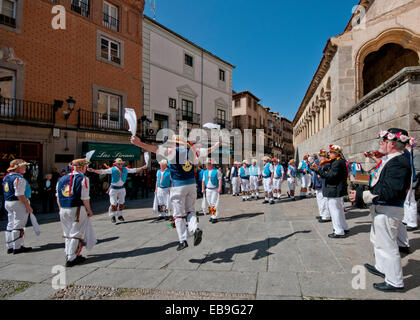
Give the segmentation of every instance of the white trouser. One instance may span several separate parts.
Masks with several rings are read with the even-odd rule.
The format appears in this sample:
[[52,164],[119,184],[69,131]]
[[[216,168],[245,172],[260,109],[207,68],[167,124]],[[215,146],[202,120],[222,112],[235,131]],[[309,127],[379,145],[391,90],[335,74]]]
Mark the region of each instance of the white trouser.
[[414,227],[414,228],[418,226],[417,215],[417,203],[415,199],[415,191],[411,188],[407,195],[404,205],[404,215],[403,222],[409,227]]
[[289,191],[294,191],[295,189],[295,183],[293,179],[291,178],[287,178],[288,188],[289,186]]
[[[195,232],[198,227],[198,222],[197,218],[195,214],[195,203],[197,196],[196,188],[196,184],[183,185],[185,186],[172,187],[170,191],[170,198],[171,204],[173,211],[173,216],[175,220],[175,224],[180,242],[187,240],[188,236]],[[186,226],[186,221],[182,218],[187,216],[188,230]]]
[[280,198],[281,194],[281,187],[282,179],[280,178],[274,178],[273,181],[273,190],[276,191],[277,191],[276,194],[277,198]]
[[349,228],[345,219],[344,207],[343,206],[342,197],[337,197],[339,198],[327,198],[328,209],[331,216],[334,232],[337,235],[344,235],[345,233],[344,231],[349,229]]
[[258,191],[259,187],[258,186],[258,176],[250,176],[250,189],[252,192],[252,196],[258,196],[259,192]]
[[[169,198],[170,193],[170,189],[168,188],[162,188],[158,187],[157,190],[154,200],[153,208],[153,212],[161,217],[169,216],[170,206],[170,196]],[[163,204],[166,208],[168,212],[159,212],[158,210],[159,206],[162,206]]]
[[206,194],[206,190],[203,195],[201,206],[202,212],[204,214],[208,213],[207,212],[207,205]]
[[77,255],[80,255],[82,247],[82,244],[85,239],[88,222],[88,218],[85,206],[81,206],[78,222],[76,220],[77,207],[67,208],[60,208],[60,219],[63,231],[63,235],[65,239],[65,252],[67,261],[73,261]]
[[215,215],[213,215],[209,218],[214,219],[215,219],[218,217],[219,211],[219,195],[218,190],[217,188],[213,189],[208,189],[210,188],[206,189],[206,197],[207,203],[209,207],[215,207],[216,211]]
[[272,195],[273,185],[271,179],[271,177],[267,177],[269,178],[263,178],[263,181],[264,191],[270,195],[271,193]]
[[397,245],[400,247],[410,247],[409,242],[406,226],[402,223],[399,224],[397,235]]
[[239,192],[239,181],[238,177],[233,177],[232,180],[232,194],[239,194],[240,190]]
[[[241,179],[241,191],[244,192],[249,192],[249,179]],[[250,198],[249,195],[245,194],[243,194],[243,198],[245,199],[249,199]]]
[[322,190],[315,190],[316,194],[317,202],[319,210],[320,215],[323,220],[327,220],[331,219],[331,216],[328,207],[328,203],[327,198],[323,197]]
[[12,249],[16,250],[21,248],[24,243],[24,239],[23,234],[29,215],[24,205],[21,201],[17,200],[18,201],[5,201],[5,208],[8,214],[8,222],[6,232],[6,245],[7,249]]
[[308,180],[307,178],[307,174],[300,173],[302,174],[300,176],[301,188],[308,188],[309,186]]
[[397,287],[403,287],[403,275],[402,271],[401,258],[396,240],[399,226],[401,224],[403,217],[403,208],[371,205],[370,211],[373,219],[371,230],[370,239],[374,247],[375,261],[376,261],[375,268],[379,271],[385,274],[385,281],[391,285]]
[[[119,189],[114,189],[110,188],[109,191],[110,202],[111,206],[109,207],[109,215],[110,217],[114,216],[118,216],[118,217],[122,216],[122,212],[119,208],[120,203],[121,205],[125,203],[126,190],[125,188]],[[112,206],[117,206],[117,210],[113,211]]]
[[306,173],[306,184],[308,188],[310,188],[312,180],[312,174],[308,173],[307,175]]

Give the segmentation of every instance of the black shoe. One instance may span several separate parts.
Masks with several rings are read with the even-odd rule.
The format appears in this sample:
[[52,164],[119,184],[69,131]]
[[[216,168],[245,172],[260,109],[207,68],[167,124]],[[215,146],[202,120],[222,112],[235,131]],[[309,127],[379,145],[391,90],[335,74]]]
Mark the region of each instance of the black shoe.
[[116,223],[116,219],[114,215],[111,219],[112,223]]
[[68,267],[72,267],[78,264],[80,264],[86,261],[86,258],[82,256],[77,256],[74,260],[70,261],[67,261],[65,266]]
[[7,254],[12,254],[14,250],[11,248],[9,249],[7,249]]
[[411,253],[410,248],[411,247],[401,247],[400,245],[399,250],[399,252],[402,253],[409,254]]
[[369,264],[364,264],[365,268],[372,274],[379,276],[383,278],[385,278],[385,274],[379,271],[373,266]]
[[184,241],[180,243],[179,244],[177,248],[177,251],[180,251],[186,248],[187,246],[188,248],[188,243],[185,241]]
[[270,202],[271,206],[273,204],[275,204],[274,200],[271,200]]
[[242,198],[242,201],[246,201],[246,199],[244,198]]
[[334,233],[330,234],[327,236],[330,238],[344,238],[347,236],[345,235],[338,235]]
[[345,234],[348,234],[350,231],[351,230],[344,230]]
[[392,292],[403,291],[404,289],[404,287],[395,287],[385,282],[381,283],[374,283],[373,286],[376,289],[380,291],[388,292]]
[[418,230],[418,227],[410,227],[408,226],[406,227],[407,231],[414,231]]
[[213,220],[211,221],[213,224],[218,222],[217,218],[213,218],[215,219],[211,219]]
[[165,220],[168,221],[170,220],[170,217],[169,216],[165,216]]
[[202,234],[203,232],[198,227],[194,233],[194,246],[198,246],[201,243],[202,239]]
[[325,223],[333,221],[330,219],[325,220],[321,218],[322,219],[318,219],[319,224],[320,223]]
[[294,197],[293,196],[292,201],[296,201],[296,198]]
[[249,198],[246,200],[251,201],[252,201],[252,198]]
[[32,248],[31,247],[27,247],[21,246],[21,248],[16,250],[13,250],[13,254],[18,254],[28,252],[32,250]]
[[291,198],[290,193],[288,191],[287,194],[288,198]]
[[80,255],[78,256],[77,256],[75,260],[77,263],[78,264],[82,263],[86,261],[86,258]]
[[119,221],[123,221],[124,222],[125,221],[123,217],[121,216],[119,216],[118,219]]
[[264,204],[269,203],[269,201],[268,200],[264,200],[263,203]]

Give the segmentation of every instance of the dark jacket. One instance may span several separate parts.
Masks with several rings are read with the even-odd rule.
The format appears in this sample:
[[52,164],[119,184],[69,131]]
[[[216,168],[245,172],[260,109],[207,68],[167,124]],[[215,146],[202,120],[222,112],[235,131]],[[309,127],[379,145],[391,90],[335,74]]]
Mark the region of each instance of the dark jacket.
[[[387,162],[382,170],[378,181],[374,186],[370,188],[370,192],[374,195],[379,195],[373,199],[375,205],[378,201],[390,204],[403,204],[406,198],[407,192],[411,183],[411,167],[409,158],[404,155],[400,155],[393,158]],[[359,198],[364,196],[361,192],[357,192],[356,197]]]
[[[313,189],[316,190],[322,190],[324,187],[325,183],[325,179],[317,176],[319,175],[315,172],[314,175]],[[329,164],[327,164],[323,166],[322,167],[323,170],[327,170],[327,167],[329,167]],[[319,165],[320,161],[318,160],[316,160],[315,163]]]
[[337,160],[332,160],[330,167],[324,167],[315,172],[325,179],[325,186],[323,190],[323,197],[333,198],[342,197],[347,195],[347,180],[348,174],[345,159],[341,158]]

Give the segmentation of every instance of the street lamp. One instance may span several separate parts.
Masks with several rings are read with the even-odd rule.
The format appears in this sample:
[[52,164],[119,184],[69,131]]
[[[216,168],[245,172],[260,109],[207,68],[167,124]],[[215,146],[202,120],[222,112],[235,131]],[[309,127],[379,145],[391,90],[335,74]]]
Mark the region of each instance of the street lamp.
[[63,110],[63,113],[66,121],[66,125],[67,125],[67,121],[75,107],[75,105],[76,101],[70,96],[66,101],[67,105],[67,110]]

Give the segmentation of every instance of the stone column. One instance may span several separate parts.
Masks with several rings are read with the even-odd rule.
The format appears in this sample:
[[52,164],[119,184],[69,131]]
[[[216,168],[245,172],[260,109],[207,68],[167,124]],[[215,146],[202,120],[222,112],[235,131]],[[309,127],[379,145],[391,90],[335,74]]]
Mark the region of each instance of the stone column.
[[320,129],[323,129],[325,126],[325,119],[324,115],[325,111],[325,101],[326,100],[322,99],[320,101]]
[[326,113],[326,125],[329,125],[331,122],[331,92],[325,92],[326,100],[326,109],[325,107]]

